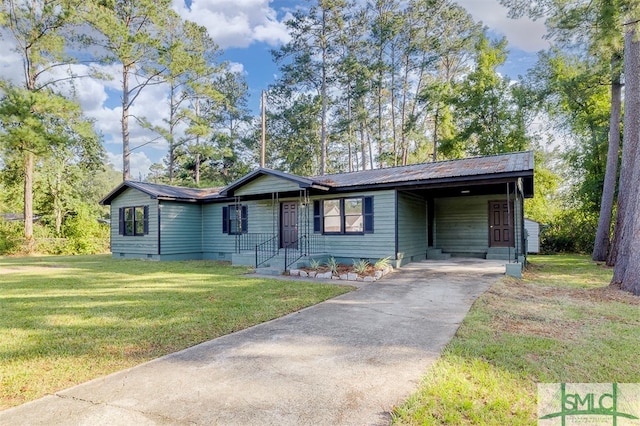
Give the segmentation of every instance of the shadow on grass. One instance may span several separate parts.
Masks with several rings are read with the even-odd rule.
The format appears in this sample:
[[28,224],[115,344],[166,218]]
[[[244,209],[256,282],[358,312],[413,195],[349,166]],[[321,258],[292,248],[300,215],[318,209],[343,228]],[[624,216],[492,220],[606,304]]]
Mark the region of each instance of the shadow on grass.
[[248,279],[240,276],[248,270],[212,261],[162,262],[115,260],[107,256],[78,257],[0,258],[0,353],[0,409],[27,401],[62,388],[224,335],[286,314],[346,292],[349,288],[314,283],[304,284],[273,280]]

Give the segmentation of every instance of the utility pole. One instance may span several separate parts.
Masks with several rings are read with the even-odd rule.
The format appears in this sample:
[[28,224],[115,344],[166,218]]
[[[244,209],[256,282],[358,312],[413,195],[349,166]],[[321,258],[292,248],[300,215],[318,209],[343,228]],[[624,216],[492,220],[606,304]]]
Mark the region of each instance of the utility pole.
[[261,97],[261,106],[262,126],[261,149],[261,154],[260,167],[265,168],[266,144],[266,94],[263,89]]

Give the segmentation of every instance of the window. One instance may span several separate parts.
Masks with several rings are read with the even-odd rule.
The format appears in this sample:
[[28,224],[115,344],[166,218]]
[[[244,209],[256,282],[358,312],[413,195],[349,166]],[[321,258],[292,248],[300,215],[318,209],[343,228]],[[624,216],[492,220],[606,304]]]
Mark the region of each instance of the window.
[[148,227],[149,217],[148,206],[136,206],[134,207],[123,207],[119,209],[119,234],[126,236],[142,236],[149,233],[149,225]]
[[314,232],[318,233],[333,234],[352,234],[373,233],[373,197],[353,197],[351,198],[345,198],[314,201]]
[[341,200],[323,200],[323,228],[325,233],[342,233],[342,205]]
[[224,206],[222,209],[222,232],[231,235],[243,234],[248,232],[248,213],[246,205],[235,205]]

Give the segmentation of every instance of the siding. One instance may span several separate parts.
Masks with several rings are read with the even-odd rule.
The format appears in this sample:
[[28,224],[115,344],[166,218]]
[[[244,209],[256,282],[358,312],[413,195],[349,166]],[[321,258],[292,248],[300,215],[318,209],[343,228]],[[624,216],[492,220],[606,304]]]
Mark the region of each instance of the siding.
[[[374,208],[374,233],[361,235],[325,235],[317,234],[313,237],[318,239],[325,252],[337,258],[365,258],[376,259],[389,256],[394,259],[395,241],[395,191],[375,191],[354,194],[354,196],[373,196]],[[222,233],[222,208],[231,203],[215,203],[203,205],[203,257],[209,259],[231,259],[231,255],[235,252],[235,236]],[[279,199],[274,209],[271,199],[267,200],[247,201],[241,202],[248,207],[248,233],[264,233],[274,235],[279,235],[280,202],[291,201],[299,201],[298,197]],[[313,235],[313,203],[311,202],[307,211],[305,207],[299,207],[298,214],[298,226],[301,235],[306,228]],[[318,200],[337,198],[336,194],[327,196],[311,197]],[[344,197],[349,195],[339,195]]]
[[398,192],[398,231],[399,257],[403,264],[413,261],[423,260],[426,258],[427,242],[427,208],[426,201],[422,198],[411,194]]
[[161,252],[163,258],[181,258],[198,259],[202,257],[202,206],[198,204],[170,202],[160,202]]
[[[358,258],[377,259],[387,257],[395,258],[395,191],[378,191],[360,192],[352,194],[346,194],[312,197],[319,200],[355,196],[373,196],[374,232],[369,234],[357,235],[324,235],[320,237],[324,240],[325,252],[337,258]],[[313,233],[313,215],[310,214],[309,230]]]
[[478,196],[447,198],[441,198],[435,199],[434,206],[435,213],[434,240],[434,246],[447,253],[473,255],[480,256],[486,254],[489,245],[488,236],[488,201],[498,197],[494,196]]
[[[158,259],[158,228],[157,223],[158,201],[152,198],[148,195],[135,189],[127,188],[123,193],[114,200],[111,205],[111,250],[113,257],[138,258],[145,258]],[[133,207],[135,206],[148,206],[149,218],[149,234],[142,236],[127,236],[119,235],[119,208],[124,207]]]
[[274,192],[278,192],[299,191],[300,189],[299,185],[294,182],[273,176],[260,176],[251,182],[247,183],[237,190],[236,190],[234,195],[239,196],[261,194],[270,194]]
[[[457,197],[453,198],[440,198],[435,200],[434,246],[447,253],[475,256],[481,256],[487,253],[489,246],[488,223],[488,202],[492,200],[505,199],[500,195],[488,195],[484,196]],[[521,251],[522,232],[521,227],[522,208],[519,201],[514,203],[515,231],[515,240],[517,251]]]

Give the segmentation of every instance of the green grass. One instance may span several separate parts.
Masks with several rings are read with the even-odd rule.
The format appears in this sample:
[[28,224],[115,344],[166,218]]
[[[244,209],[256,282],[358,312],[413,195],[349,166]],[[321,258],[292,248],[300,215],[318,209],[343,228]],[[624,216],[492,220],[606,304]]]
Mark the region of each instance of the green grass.
[[272,319],[349,291],[348,287],[308,282],[261,279],[242,276],[249,269],[208,261],[158,262],[113,259],[109,256],[80,256],[72,257],[0,258],[0,410],[23,403],[76,384]]
[[522,281],[506,278],[495,284],[477,300],[452,341],[424,378],[419,390],[394,411],[394,424],[429,425],[437,424],[532,425],[537,423],[536,383],[571,382],[640,382],[640,365],[637,361],[640,338],[640,298],[610,287],[611,269],[595,263],[585,256],[564,255],[560,256],[531,256],[531,264]]

